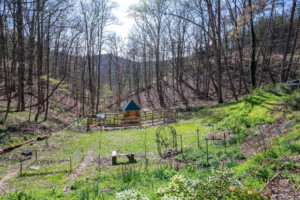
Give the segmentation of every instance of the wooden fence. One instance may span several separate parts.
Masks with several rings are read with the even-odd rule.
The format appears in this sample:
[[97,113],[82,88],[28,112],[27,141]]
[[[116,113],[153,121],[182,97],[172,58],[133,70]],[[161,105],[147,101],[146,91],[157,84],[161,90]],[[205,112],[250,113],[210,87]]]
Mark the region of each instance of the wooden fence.
[[120,127],[137,126],[146,125],[144,124],[149,124],[153,125],[157,123],[165,123],[172,122],[176,121],[177,116],[176,111],[170,110],[164,110],[162,111],[147,111],[149,112],[144,111],[140,112],[140,116],[129,116],[125,117],[123,113],[106,113],[104,118],[99,118],[95,116],[89,116],[87,120],[87,130],[90,130],[92,126],[96,125],[101,127],[101,129],[107,127]]

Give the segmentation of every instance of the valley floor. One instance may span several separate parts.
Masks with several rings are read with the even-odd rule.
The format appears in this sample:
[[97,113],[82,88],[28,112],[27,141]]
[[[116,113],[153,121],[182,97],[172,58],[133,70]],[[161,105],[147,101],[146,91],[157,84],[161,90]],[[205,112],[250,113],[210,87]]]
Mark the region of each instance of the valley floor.
[[[164,159],[159,156],[156,141],[156,135],[157,127],[148,127],[145,123],[143,129],[100,132],[96,131],[89,132],[81,131],[85,121],[77,121],[67,128],[52,135],[49,139],[24,146],[1,156],[0,165],[0,186],[8,193],[0,199],[17,199],[22,196],[26,199],[125,199],[131,195],[135,195],[140,199],[167,199],[172,196],[181,199],[196,199],[201,196],[209,199],[213,195],[220,199],[230,198],[247,199],[257,199],[269,196],[275,198],[276,188],[269,186],[268,190],[259,191],[279,172],[282,180],[291,188],[281,199],[297,199],[300,195],[299,191],[300,183],[299,169],[300,137],[300,111],[291,111],[281,104],[281,99],[288,96],[284,94],[276,94],[258,90],[239,101],[211,106],[204,108],[200,106],[193,112],[182,112],[179,116],[181,121],[170,125],[175,128],[178,138],[178,155],[173,155]],[[111,166],[111,151],[116,151],[120,154],[134,153],[137,162],[129,165],[127,158],[118,158],[118,165]],[[190,196],[185,184],[192,180],[198,185],[190,190],[200,196]],[[204,186],[208,191],[200,193],[201,184],[198,180],[208,184]],[[34,155],[27,157],[20,154],[29,151]],[[221,182],[223,175],[226,179],[223,184],[217,185]],[[180,153],[181,147],[181,136],[183,153]],[[220,181],[214,183],[212,177]],[[213,191],[214,187],[218,187],[218,191]],[[183,197],[179,195],[188,195]]]

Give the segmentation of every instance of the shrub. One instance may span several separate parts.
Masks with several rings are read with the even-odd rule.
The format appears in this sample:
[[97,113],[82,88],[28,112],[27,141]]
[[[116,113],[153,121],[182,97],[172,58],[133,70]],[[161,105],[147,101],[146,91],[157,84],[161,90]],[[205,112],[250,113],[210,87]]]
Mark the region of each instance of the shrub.
[[59,106],[61,105],[54,104],[50,104],[50,108],[54,110],[59,113],[62,113],[64,111],[63,107]]
[[282,99],[281,102],[283,104],[288,108],[291,110],[299,111],[300,109],[300,90],[295,90],[292,94]]
[[292,153],[298,153],[299,155],[300,151],[300,143],[292,142],[293,143],[289,143],[285,144],[285,148]]
[[[6,194],[8,195],[3,196],[3,200],[5,199],[6,200],[34,200],[37,198],[34,198],[32,194],[27,192],[21,191],[17,191],[15,192]],[[0,198],[1,199],[2,199],[1,195]]]
[[280,167],[284,169],[293,170],[297,169],[297,167],[294,161],[291,160],[287,160],[285,161],[281,163],[280,162]]
[[100,191],[99,189],[99,185],[97,184],[92,184],[94,185],[89,185],[84,188],[80,190],[79,195],[77,199],[80,200],[97,199],[104,199],[103,195]]
[[226,165],[226,167],[230,168],[234,167],[238,165],[238,162],[237,162],[233,160],[234,161],[229,161],[225,163]]
[[211,166],[211,164],[205,160],[199,160],[198,162],[198,166],[201,167],[207,168]]
[[149,198],[142,194],[141,193],[141,192],[135,189],[128,189],[130,190],[125,190],[121,192],[116,193],[115,198],[119,200],[149,200]]
[[155,178],[157,178],[161,180],[168,180],[174,175],[175,171],[173,170],[171,170],[167,168],[168,169],[161,167],[159,168],[157,168],[152,171],[152,175],[153,174]]
[[252,166],[247,169],[247,171],[249,175],[257,178],[263,181],[266,181],[274,175],[274,172],[271,170],[265,165],[261,165],[257,166]]
[[6,126],[6,130],[11,132],[15,132],[18,131],[19,127],[18,125],[12,124],[7,124]]
[[5,119],[0,119],[0,125],[6,124],[5,123]]
[[135,180],[140,180],[141,178],[141,171],[139,170],[131,169],[128,171],[124,172],[121,174],[123,182],[126,183],[128,183]]
[[72,190],[76,190],[83,186],[84,182],[83,180],[76,180],[75,182],[71,184],[70,189]]
[[157,195],[161,197],[161,199],[167,200],[171,199],[178,200],[210,199],[263,199],[263,197],[257,192],[244,187],[237,181],[233,179],[233,171],[226,169],[220,170],[213,170],[212,173],[213,175],[209,177],[205,180],[200,179],[192,180],[183,176],[178,174],[174,176],[169,184],[166,188],[161,188],[157,191]]
[[238,139],[235,137],[231,138],[230,138],[228,142],[229,142],[229,145],[233,145],[238,143]]
[[192,161],[196,161],[197,159],[201,157],[201,153],[202,153],[200,150],[196,149],[189,148],[187,149],[181,154],[175,157],[176,160],[187,163],[187,162]]
[[234,160],[235,159],[240,160],[246,159],[246,157],[243,152],[239,151],[237,152],[233,155]]
[[204,109],[204,106],[200,105],[195,105],[197,106],[186,106],[184,111],[187,112],[191,112],[192,111],[196,112],[201,110]]

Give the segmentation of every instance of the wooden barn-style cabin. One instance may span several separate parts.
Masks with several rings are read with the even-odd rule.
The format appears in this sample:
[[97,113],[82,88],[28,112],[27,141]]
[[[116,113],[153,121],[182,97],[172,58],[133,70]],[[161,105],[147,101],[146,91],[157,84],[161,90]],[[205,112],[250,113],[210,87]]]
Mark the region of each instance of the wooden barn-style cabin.
[[140,112],[141,108],[132,100],[122,106],[122,108],[124,112],[124,123],[136,123],[140,124],[141,122],[141,117]]

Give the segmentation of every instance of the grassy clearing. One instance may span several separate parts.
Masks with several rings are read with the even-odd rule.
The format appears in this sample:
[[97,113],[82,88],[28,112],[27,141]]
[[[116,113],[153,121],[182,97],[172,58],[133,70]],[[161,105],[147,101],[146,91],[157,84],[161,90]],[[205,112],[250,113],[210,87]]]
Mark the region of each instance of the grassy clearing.
[[[146,150],[150,160],[147,169],[145,165],[145,159],[137,158],[137,164],[102,167],[100,173],[96,162],[92,162],[74,183],[68,184],[72,192],[68,194],[64,193],[62,189],[69,177],[69,167],[68,162],[43,164],[39,170],[24,169],[24,175],[6,181],[12,189],[17,189],[28,192],[21,195],[28,195],[35,198],[52,199],[87,199],[87,195],[91,199],[114,199],[116,193],[133,188],[150,199],[161,199],[157,192],[160,188],[167,188],[175,174],[181,174],[194,180],[198,179],[205,180],[215,174],[210,169],[226,167],[233,170],[233,178],[239,180],[250,190],[261,187],[279,170],[283,170],[286,177],[299,186],[299,175],[292,172],[300,166],[290,158],[299,154],[300,145],[299,140],[300,124],[300,114],[296,111],[279,111],[279,100],[287,95],[277,95],[259,90],[237,102],[228,103],[209,107],[204,109],[200,109],[192,115],[186,111],[179,117],[182,119],[193,118],[187,121],[172,124],[178,135],[182,135],[183,141],[184,154],[178,155],[175,159],[186,164],[180,168],[167,160],[165,164],[158,164],[157,152],[155,127],[143,129],[102,132],[78,132],[74,130],[65,130],[54,135],[49,140],[23,147],[10,155],[17,157],[21,151],[38,149],[39,155],[39,160],[63,160],[72,157],[72,164],[74,168],[82,161],[82,148],[85,156],[89,149],[94,148],[94,157],[110,157],[112,151],[116,149],[118,153],[127,153],[144,154]],[[276,119],[285,117],[293,121],[294,126],[292,131],[279,137],[268,146],[267,150],[252,156],[246,156],[240,151],[241,143],[253,127],[263,124],[272,124]],[[231,130],[233,137],[228,141],[208,142],[208,164],[205,137],[211,132],[219,132],[223,130]],[[199,130],[200,142],[200,149],[198,149],[197,130]],[[11,165],[17,170],[18,162],[14,161]],[[234,195],[244,195],[245,191],[238,190],[239,194]],[[6,162],[1,161],[0,165],[8,166]]]

